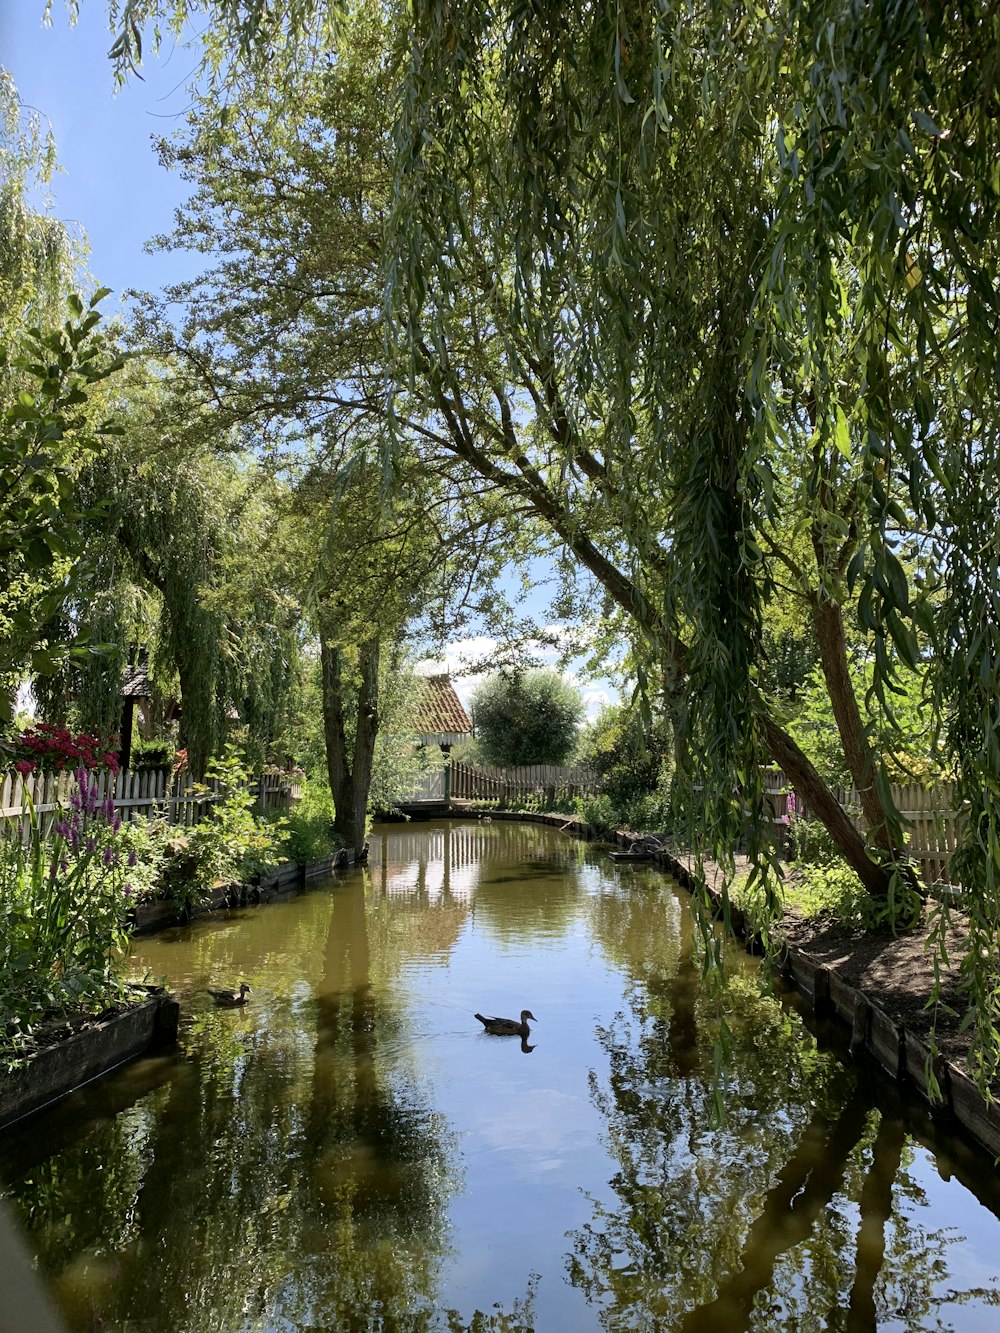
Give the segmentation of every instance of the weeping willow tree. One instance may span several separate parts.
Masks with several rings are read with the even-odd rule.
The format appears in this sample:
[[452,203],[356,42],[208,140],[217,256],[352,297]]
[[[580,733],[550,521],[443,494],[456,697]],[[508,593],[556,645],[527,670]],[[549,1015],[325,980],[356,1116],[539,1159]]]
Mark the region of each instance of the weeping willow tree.
[[[9,75],[0,67],[0,725],[10,722],[17,685],[25,670],[52,671],[61,655],[47,639],[45,625],[63,612],[64,601],[86,564],[79,528],[83,514],[77,493],[78,472],[98,448],[105,428],[89,403],[94,387],[121,366],[97,329],[100,317],[95,307],[107,292],[99,291],[87,308],[72,288],[78,250],[66,228],[46,211],[46,186],[54,168],[54,148],[37,115],[23,110]],[[63,648],[82,638],[82,626],[76,625]]]
[[[997,961],[1000,794],[995,539],[998,360],[997,233],[1000,14],[985,0],[940,7],[913,0],[778,0],[752,5],[722,0],[620,0],[606,5],[430,0],[400,14],[395,184],[386,252],[387,301],[408,393],[423,389],[452,452],[551,526],[630,618],[647,670],[663,671],[686,705],[686,761],[697,784],[706,845],[725,860],[749,809],[761,827],[760,760],[778,760],[866,885],[894,916],[911,878],[883,764],[871,741],[872,718],[889,724],[900,671],[925,675],[967,815],[961,858],[973,906],[968,972],[979,1019],[979,1054],[988,1073],[1000,1060],[991,972]],[[869,840],[859,837],[759,687],[763,609],[789,583],[811,618],[847,764],[863,799]],[[221,1],[212,6],[208,52],[224,84],[234,43],[254,66],[286,78],[343,9],[299,3],[286,11]],[[870,699],[860,701],[846,663],[845,620],[857,620],[876,670]],[[126,0],[116,58],[137,57],[138,20],[182,7]],[[487,374],[470,375],[469,346],[498,348]],[[767,883],[768,848],[758,836],[751,851]]]
[[91,462],[81,477],[81,493],[94,501],[86,531],[93,567],[78,593],[80,615],[85,611],[110,652],[69,666],[38,692],[44,714],[63,716],[71,699],[77,724],[113,733],[121,725],[121,665],[143,648],[149,655],[151,679],[161,700],[176,696],[180,711],[179,739],[197,776],[229,740],[240,742],[253,762],[261,763],[280,740],[298,675],[298,613],[281,532],[279,486],[268,473],[216,435],[213,422],[186,406],[167,372],[138,359],[114,389],[123,435]]

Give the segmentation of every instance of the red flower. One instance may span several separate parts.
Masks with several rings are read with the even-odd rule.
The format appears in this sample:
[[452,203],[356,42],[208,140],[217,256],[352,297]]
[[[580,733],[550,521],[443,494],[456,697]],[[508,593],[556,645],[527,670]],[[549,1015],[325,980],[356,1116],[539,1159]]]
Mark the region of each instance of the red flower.
[[35,770],[35,763],[25,759],[16,763],[15,767],[17,771],[23,778]]

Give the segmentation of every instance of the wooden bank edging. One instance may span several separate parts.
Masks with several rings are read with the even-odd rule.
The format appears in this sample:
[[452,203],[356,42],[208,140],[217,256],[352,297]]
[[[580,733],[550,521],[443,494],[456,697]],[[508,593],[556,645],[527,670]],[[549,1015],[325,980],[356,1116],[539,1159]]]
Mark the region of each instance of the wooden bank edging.
[[188,906],[168,899],[139,905],[134,911],[130,931],[134,935],[146,934],[173,926],[185,924],[190,920],[205,913],[254,904],[265,903],[301,892],[308,881],[328,874],[334,869],[352,865],[356,862],[353,850],[342,848],[324,859],[306,864],[286,862],[256,884],[220,886],[212,890],[201,902]]
[[175,1044],[178,1029],[179,1003],[165,992],[151,993],[146,1001],[27,1057],[25,1063],[0,1077],[0,1130],[61,1100],[90,1082],[149,1050]]
[[[835,968],[830,968],[803,948],[785,943],[781,971],[810,1002],[817,1017],[836,1017],[850,1032],[850,1053],[856,1058],[870,1056],[893,1080],[913,1086],[925,1101],[935,1119],[956,1121],[981,1147],[1000,1158],[1000,1100],[987,1103],[972,1078],[952,1062],[939,1055],[932,1061],[928,1044],[891,1018],[880,1006],[874,997],[846,982]],[[520,820],[548,825],[588,841],[605,841],[628,847],[638,836],[621,832],[603,834],[578,819],[542,813],[484,810],[481,816],[504,820]],[[706,891],[718,919],[723,917],[722,894],[697,879],[687,867],[665,848],[651,853],[651,863],[666,868],[688,892]],[[759,945],[742,911],[732,903],[728,909],[732,934],[751,952],[759,952]],[[476,817],[481,812],[464,810],[455,814]],[[931,1094],[936,1082],[936,1097]]]

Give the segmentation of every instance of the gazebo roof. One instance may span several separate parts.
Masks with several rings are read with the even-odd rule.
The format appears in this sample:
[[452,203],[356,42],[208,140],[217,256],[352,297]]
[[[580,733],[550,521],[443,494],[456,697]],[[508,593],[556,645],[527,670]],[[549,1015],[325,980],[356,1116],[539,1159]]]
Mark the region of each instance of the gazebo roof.
[[473,730],[471,722],[447,674],[438,674],[421,678],[421,695],[416,714],[416,726],[422,742],[426,744],[454,744],[470,736]]
[[146,699],[152,697],[147,668],[144,664],[126,666],[123,671],[122,680],[122,696],[126,699]]

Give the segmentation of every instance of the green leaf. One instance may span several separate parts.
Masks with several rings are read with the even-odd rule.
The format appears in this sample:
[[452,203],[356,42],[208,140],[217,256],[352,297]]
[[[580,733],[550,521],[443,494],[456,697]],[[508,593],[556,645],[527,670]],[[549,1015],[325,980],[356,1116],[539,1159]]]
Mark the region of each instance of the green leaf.
[[930,116],[923,111],[918,109],[913,111],[912,117],[915,124],[928,135],[939,138],[941,137],[942,131]]
[[54,555],[47,541],[39,536],[28,543],[24,553],[25,561],[29,568],[36,569],[46,568],[53,563]]
[[847,418],[842,408],[838,406],[836,410],[834,429],[834,442],[835,446],[842,456],[849,460],[851,456],[851,445],[850,432]]

